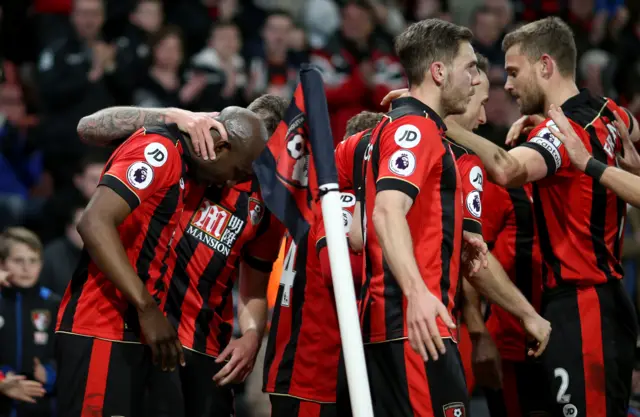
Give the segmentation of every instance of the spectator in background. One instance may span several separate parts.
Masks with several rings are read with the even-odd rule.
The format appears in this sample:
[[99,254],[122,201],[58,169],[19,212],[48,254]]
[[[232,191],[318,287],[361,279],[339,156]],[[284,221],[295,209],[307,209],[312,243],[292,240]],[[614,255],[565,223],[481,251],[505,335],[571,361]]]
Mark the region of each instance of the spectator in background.
[[473,46],[475,51],[487,57],[492,66],[504,67],[504,53],[501,47],[501,38],[503,33],[498,15],[490,8],[485,5],[476,9],[472,15],[470,27],[474,33]]
[[30,219],[27,226],[36,231],[45,243],[49,242],[65,233],[70,213],[69,203],[79,199],[89,201],[96,189],[103,169],[109,157],[104,149],[93,149],[88,152],[74,165],[75,171],[69,185],[58,188],[57,192],[44,203],[41,215]]
[[408,22],[415,22],[430,18],[439,18],[445,20],[451,20],[451,16],[449,14],[449,5],[447,0],[408,0],[404,2],[405,4],[405,17]]
[[[150,40],[160,29],[164,20],[163,7],[161,0],[139,0],[134,9],[129,16],[129,21],[122,35],[116,39],[115,43],[118,49],[117,55],[119,59],[118,66],[129,74],[128,82],[130,87],[127,91],[133,91],[134,86],[145,76],[150,64],[150,49],[149,44]],[[125,102],[130,102],[131,97],[127,97]]]
[[82,240],[76,228],[87,204],[88,200],[79,194],[75,194],[67,201],[62,213],[64,218],[65,230],[64,235],[52,241],[45,246],[43,258],[43,267],[40,279],[41,284],[49,289],[56,294],[62,297],[78,263],[82,252],[83,244]]
[[73,184],[75,189],[79,191],[83,198],[88,201],[93,195],[99,183],[100,177],[108,158],[108,157],[103,150],[95,150],[84,155],[84,156],[78,165],[77,171],[73,178]]
[[104,6],[101,0],[74,0],[71,19],[74,30],[74,35],[57,41],[45,48],[40,56],[38,65],[40,92],[44,107],[45,118],[39,133],[41,137],[40,143],[45,152],[46,164],[51,171],[55,181],[63,180],[68,173],[68,167],[73,165],[85,150],[78,138],[75,129],[77,123],[82,116],[114,104],[114,100],[109,88],[109,83],[115,76],[115,49],[100,40],[101,30],[104,20]]
[[175,26],[166,26],[156,34],[151,44],[152,62],[147,74],[140,83],[134,94],[134,105],[145,107],[187,107],[197,99],[207,85],[207,76],[202,73],[192,76],[188,83],[184,83],[181,72],[181,68],[184,57],[184,48],[181,30]]
[[29,191],[38,181],[42,173],[42,155],[35,147],[35,141],[26,128],[21,126],[26,114],[26,108],[23,100],[22,91],[19,85],[5,83],[0,85],[0,231],[9,226],[17,225],[22,221],[28,208]]
[[309,42],[312,49],[320,49],[325,47],[340,25],[340,11],[336,3],[331,0],[314,0],[306,2],[306,6],[303,10],[304,15],[303,18],[306,30],[309,35]]
[[405,87],[402,70],[394,54],[389,39],[375,32],[375,19],[372,8],[366,0],[350,0],[343,6],[341,27],[324,49],[312,51],[311,62],[319,67],[323,74],[326,90],[327,101],[331,119],[331,126],[335,144],[341,141],[344,135],[346,123],[353,116],[366,109],[378,109],[382,99],[390,90]]
[[[247,88],[247,100],[252,100],[263,94],[273,94],[281,97],[290,98],[296,85],[300,63],[307,59],[294,56],[290,49],[292,36],[295,29],[293,20],[287,12],[280,10],[273,10],[268,15],[262,30],[261,42],[251,45],[248,60],[248,70],[249,80]],[[302,44],[297,47],[304,47]]]
[[485,0],[484,4],[497,18],[498,25],[501,35],[500,42],[504,36],[507,32],[511,30],[514,23],[514,10],[513,3],[509,0]]
[[377,23],[386,33],[392,37],[394,37],[401,33],[406,27],[405,19],[400,10],[396,5],[394,0],[368,0],[370,6],[373,10]]
[[47,392],[46,396],[37,400],[35,404],[23,403],[13,403],[5,398],[0,398],[0,416],[33,417],[49,417],[52,413],[52,394],[56,378],[56,368],[54,362],[54,324],[59,300],[46,288],[39,285],[38,278],[42,264],[42,245],[35,233],[23,228],[8,228],[0,237],[0,268],[8,272],[10,287],[1,291],[0,314],[5,323],[0,329],[0,338],[3,342],[0,351],[0,370],[5,374],[11,372],[41,382]]
[[191,69],[186,75],[190,81],[199,77],[205,77],[206,87],[193,101],[190,107],[202,111],[216,111],[228,106],[246,106],[245,91],[247,84],[247,78],[244,60],[240,54],[242,43],[239,30],[236,24],[232,22],[223,22],[214,25],[206,48],[193,57],[191,61]]
[[45,391],[39,381],[27,380],[24,376],[11,373],[5,375],[0,371],[0,397],[3,396],[18,401],[33,402],[45,395]]
[[621,95],[622,101],[631,112],[637,116],[640,116],[640,6],[635,12],[635,16],[622,31],[619,38],[619,42],[616,47],[615,52],[617,63],[617,70],[615,80],[615,85],[617,90]]
[[604,75],[610,64],[611,59],[609,54],[603,50],[593,49],[588,51],[580,58],[578,66],[578,79],[581,80],[582,87],[589,89],[594,94],[600,96],[611,96],[611,91],[605,91]]

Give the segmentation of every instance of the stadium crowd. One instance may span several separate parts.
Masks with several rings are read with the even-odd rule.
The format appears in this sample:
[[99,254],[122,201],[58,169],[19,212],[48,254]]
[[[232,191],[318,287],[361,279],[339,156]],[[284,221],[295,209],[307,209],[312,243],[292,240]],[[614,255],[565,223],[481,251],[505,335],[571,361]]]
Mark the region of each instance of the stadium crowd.
[[[435,17],[469,27],[473,32],[473,49],[488,58],[487,76],[489,83],[485,122],[475,132],[501,146],[521,112],[506,88],[505,56],[501,45],[506,33],[526,23],[550,16],[560,16],[574,31],[578,53],[577,83],[596,95],[610,97],[640,119],[640,2],[616,0],[195,0],[170,1],[152,0],[4,0],[0,5],[0,231],[0,283],[10,284],[0,290],[0,369],[5,375],[18,374],[41,384],[22,384],[23,395],[43,396],[33,406],[14,399],[16,386],[0,385],[0,416],[54,416],[56,407],[53,335],[57,308],[81,257],[83,242],[76,228],[113,149],[83,143],[76,130],[81,117],[112,106],[179,108],[197,112],[215,112],[230,106],[246,107],[264,93],[290,100],[297,82],[300,65],[309,61],[322,71],[335,145],[344,138],[350,118],[365,110],[384,113],[389,107],[381,101],[390,92],[407,86],[406,77],[395,53],[393,40],[413,22]],[[638,311],[640,304],[640,210],[629,206],[623,250],[624,286]],[[236,411],[239,416],[269,416],[269,400],[262,390],[263,344],[254,372],[236,390]],[[632,411],[640,415],[640,373],[634,373]],[[477,400],[472,410],[474,416],[487,415],[481,390],[476,390]],[[271,280],[277,290],[281,268],[274,268]],[[473,374],[467,374],[469,387],[474,388]],[[234,336],[240,337],[240,326],[236,321]],[[16,288],[27,288],[22,295]]]

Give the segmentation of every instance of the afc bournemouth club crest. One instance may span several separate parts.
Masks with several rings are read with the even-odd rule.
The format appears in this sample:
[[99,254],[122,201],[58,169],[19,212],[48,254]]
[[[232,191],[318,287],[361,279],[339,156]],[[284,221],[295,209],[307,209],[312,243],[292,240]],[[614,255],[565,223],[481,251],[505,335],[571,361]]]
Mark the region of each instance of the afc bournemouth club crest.
[[47,331],[51,323],[51,313],[47,310],[33,310],[31,313],[31,317],[34,328],[38,331],[42,332]]
[[264,207],[261,202],[253,198],[249,198],[249,214],[251,222],[254,226],[258,225],[261,221],[263,217],[264,213]]
[[308,145],[306,140],[307,136],[304,115],[299,115],[290,123],[286,138],[286,143],[287,153],[286,157],[281,156],[278,160],[277,165],[277,169],[280,179],[294,187],[303,188],[308,186],[309,153],[307,147]]
[[443,405],[444,416],[447,417],[466,417],[465,409],[464,404],[460,402],[455,402],[457,403],[451,403],[444,406]]

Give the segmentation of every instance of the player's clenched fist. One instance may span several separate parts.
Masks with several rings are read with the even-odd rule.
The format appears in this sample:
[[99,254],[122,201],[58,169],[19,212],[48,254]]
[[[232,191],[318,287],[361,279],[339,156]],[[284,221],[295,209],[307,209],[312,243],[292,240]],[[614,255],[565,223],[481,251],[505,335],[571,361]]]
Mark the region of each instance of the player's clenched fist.
[[408,338],[411,346],[416,352],[420,354],[424,361],[428,361],[429,356],[434,360],[438,360],[438,351],[443,355],[446,351],[444,344],[442,340],[437,322],[439,316],[446,326],[452,329],[456,327],[443,303],[436,297],[430,293],[423,283],[407,295],[407,318]]
[[177,337],[176,331],[158,307],[154,305],[140,310],[138,314],[141,330],[147,343],[151,347],[153,358],[153,363],[160,366],[163,371],[170,370],[174,370],[178,363],[183,366],[185,365],[182,347]]

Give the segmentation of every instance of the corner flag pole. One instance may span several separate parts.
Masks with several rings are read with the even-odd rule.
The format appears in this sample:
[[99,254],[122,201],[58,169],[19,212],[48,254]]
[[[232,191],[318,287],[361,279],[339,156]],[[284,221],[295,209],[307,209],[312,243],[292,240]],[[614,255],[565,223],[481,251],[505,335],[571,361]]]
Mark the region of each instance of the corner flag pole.
[[[364,354],[362,338],[357,309],[353,280],[342,213],[339,188],[335,169],[322,169],[324,160],[314,148],[313,155],[318,177],[325,230],[338,318],[352,410],[354,417],[373,417],[373,412]],[[302,86],[305,94],[305,107],[320,110],[316,112],[308,112],[309,133],[312,149],[316,146],[324,151],[329,145],[333,162],[333,142],[323,84],[320,73],[317,69],[305,66],[300,72]],[[308,97],[314,97],[313,104],[306,102]],[[320,86],[322,91],[309,91]]]

